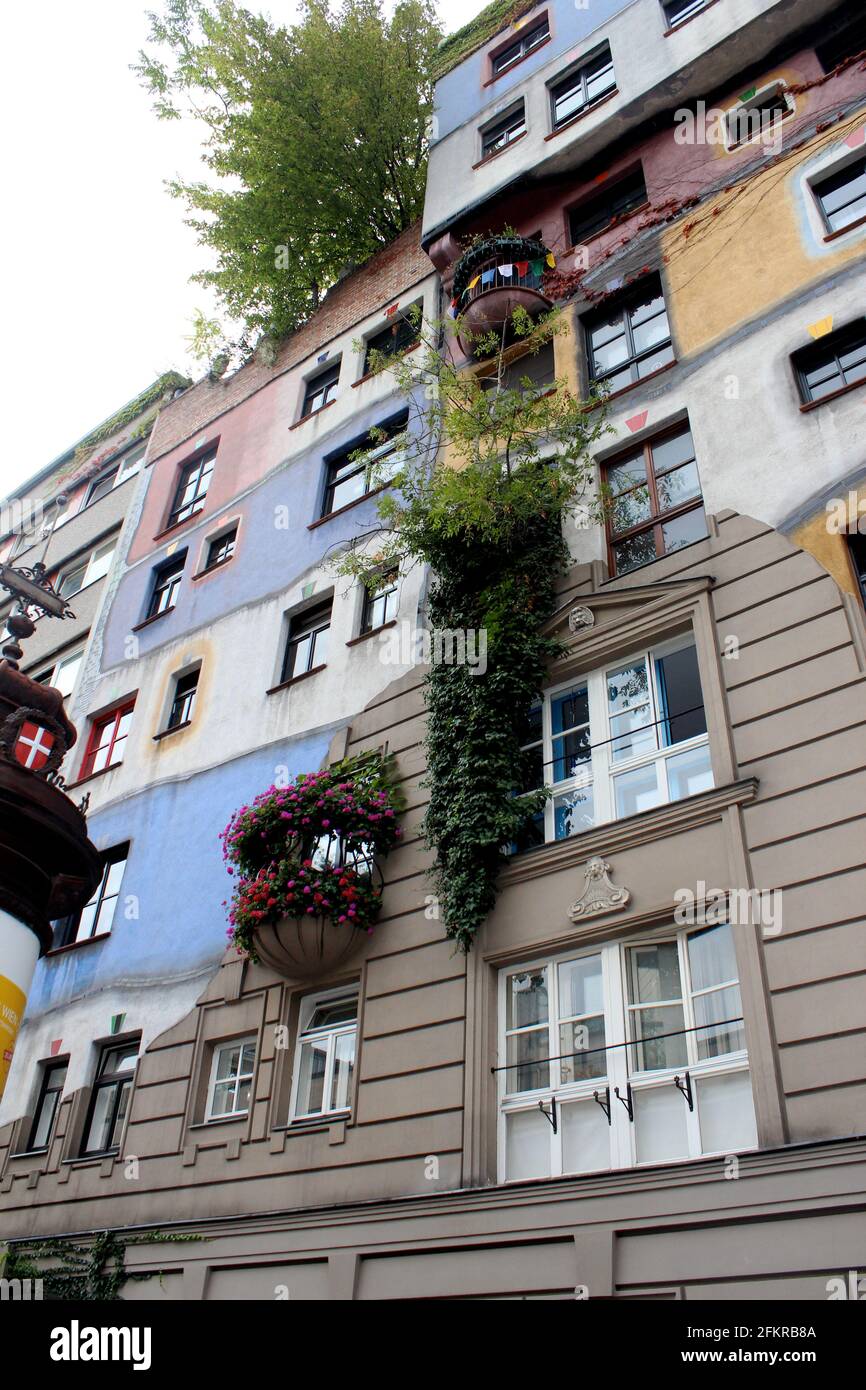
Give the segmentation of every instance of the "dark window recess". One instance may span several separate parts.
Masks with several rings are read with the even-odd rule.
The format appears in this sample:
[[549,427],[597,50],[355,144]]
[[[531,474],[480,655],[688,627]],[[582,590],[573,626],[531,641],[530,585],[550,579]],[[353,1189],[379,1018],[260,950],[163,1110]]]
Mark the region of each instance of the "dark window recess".
[[643,446],[607,464],[603,469],[603,479],[607,492],[607,525],[612,574],[622,574],[654,560],[706,535],[706,522],[692,436],[688,427],[647,442]]
[[405,462],[404,452],[398,445],[408,422],[408,412],[404,413],[379,427],[386,438],[372,445],[368,436],[326,461],[326,482],[321,516],[325,517],[377,490],[393,478]]
[[857,0],[857,9],[861,13],[854,14],[839,26],[822,42],[816,45],[815,52],[825,73],[830,72],[846,60],[866,52],[866,15],[861,10],[862,0]]
[[858,582],[862,601],[866,608],[866,536],[857,532],[852,532],[846,537],[852,562]]
[[784,89],[778,89],[770,92],[761,99],[743,103],[728,113],[727,120],[729,146],[733,148],[756,137],[769,135],[778,123],[793,113],[793,107]]
[[588,349],[590,376],[594,383],[603,382],[610,392],[621,390],[673,361],[674,357],[668,317],[659,279],[654,275],[640,290],[620,299],[612,309],[608,308],[587,317],[584,321]]
[[419,326],[406,314],[395,315],[393,322],[367,340],[365,349],[364,374],[371,369],[372,362],[371,355],[377,353],[389,357],[398,355],[419,341]]
[[306,610],[291,619],[281,678],[284,682],[326,663],[331,618],[332,602],[330,598],[314,607]]
[[31,1151],[44,1149],[48,1147],[67,1074],[67,1062],[44,1066],[39,1097],[27,1147]]
[[101,1053],[86,1123],[82,1156],[114,1152],[118,1149],[122,1130],[128,1109],[139,1046],[136,1042],[104,1048]]
[[553,129],[557,129],[616,88],[616,83],[613,63],[609,46],[605,45],[604,50],[550,88]]
[[795,354],[792,359],[797,374],[800,393],[804,403],[816,402],[847,387],[866,380],[866,318],[861,318],[845,328],[827,335]]
[[94,481],[89,489],[86,502],[88,506],[106,496],[113,490],[119,469],[115,468]]
[[234,527],[209,543],[205,569],[209,570],[231,558],[234,552],[237,536],[237,527]]
[[103,852],[103,872],[100,882],[88,903],[79,911],[55,922],[52,950],[108,933],[112,929],[130,845],[126,842]]
[[813,184],[813,190],[817,199],[829,232],[838,232],[866,217],[866,157],[862,157],[830,176]]
[[576,246],[589,239],[611,224],[614,220],[647,202],[647,193],[642,168],[613,183],[598,194],[585,200],[572,209],[569,216],[571,244]]
[[364,604],[361,627],[362,634],[372,631],[393,620],[397,614],[399,599],[398,572],[394,570],[383,576],[375,590],[365,589]]
[[334,400],[337,396],[340,371],[340,360],[316,376],[306,384],[302,410],[302,418],[317,412]]
[[669,746],[707,733],[707,726],[695,645],[689,645],[669,654],[657,657],[655,662],[660,701],[662,743]]
[[210,483],[216,456],[216,449],[185,465],[182,469],[168,521],[169,527],[187,520],[202,510]]
[[663,7],[668,26],[673,29],[705,8],[710,0],[664,0]]
[[482,159],[504,148],[525,133],[526,127],[524,103],[522,102],[506,116],[482,131]]
[[147,612],[147,618],[154,617],[169,610],[175,606],[179,590],[186,557],[185,553],[181,557],[159,568],[156,572],[150,601]]
[[549,26],[547,15],[538,23],[529,29],[512,43],[497,52],[491,59],[492,75],[496,77],[503,73],[549,37]]
[[[553,343],[548,343],[536,353],[525,355],[509,363],[503,370],[501,383],[502,389],[541,392],[551,386],[555,380],[555,367]],[[494,370],[494,375],[479,374],[479,383],[485,391],[497,388],[498,380]],[[526,378],[530,383],[529,389],[524,385]]]
[[197,669],[178,678],[175,685],[175,689],[166,729],[171,729],[190,722],[192,718],[199,676],[199,670]]

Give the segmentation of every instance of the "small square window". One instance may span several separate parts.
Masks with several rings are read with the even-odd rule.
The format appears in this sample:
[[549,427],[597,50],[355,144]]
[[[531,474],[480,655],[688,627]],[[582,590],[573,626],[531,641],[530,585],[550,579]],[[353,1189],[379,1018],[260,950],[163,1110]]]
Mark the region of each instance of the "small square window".
[[256,1059],[256,1038],[249,1037],[217,1046],[214,1051],[209,1084],[207,1110],[207,1121],[246,1115],[249,1109]]
[[185,551],[184,554],[159,567],[155,572],[152,592],[147,612],[147,618],[152,618],[167,612],[175,607],[180,587],[186,556]]
[[371,370],[373,352],[389,357],[395,357],[400,355],[418,342],[420,335],[419,324],[415,315],[410,316],[408,311],[394,315],[392,321],[366,341],[364,364],[364,374]]
[[361,632],[363,634],[373,631],[394,620],[399,606],[399,578],[397,569],[383,575],[377,587],[372,591],[365,588]]
[[481,130],[482,160],[502,150],[526,133],[525,110],[523,100],[508,115],[485,128]]
[[233,556],[239,529],[235,526],[209,543],[205,569],[210,570],[228,561]]
[[292,617],[289,627],[289,631],[281,678],[283,682],[300,676],[326,663],[333,599],[329,599]]
[[794,113],[795,107],[793,99],[786,90],[783,82],[778,81],[743,99],[726,113],[726,135],[728,148],[733,149],[754,139],[773,137],[778,133],[778,127],[783,120]]
[[177,678],[166,728],[170,730],[190,723],[192,719],[200,672],[198,668]]
[[301,419],[317,412],[332,402],[337,397],[340,372],[340,360],[307,382],[304,396]]
[[846,165],[843,169],[813,182],[812,188],[829,233],[838,233],[853,225],[866,220],[866,157],[862,157]]
[[491,56],[491,71],[494,78],[500,76],[549,38],[549,23],[546,15],[539,21],[530,27],[512,42]]
[[129,845],[127,841],[102,852],[103,870],[99,884],[87,904],[78,912],[53,923],[52,950],[108,933],[112,930],[128,856]]
[[792,359],[797,375],[801,398],[804,404],[811,404],[834,395],[847,388],[866,380],[866,318],[861,318],[842,329],[826,335],[793,355]]
[[559,129],[616,88],[616,81],[610,48],[607,44],[600,52],[552,86],[550,90],[553,130]]
[[203,509],[212,476],[216,454],[214,449],[187,463],[181,470],[167,526],[170,527],[190,519]]

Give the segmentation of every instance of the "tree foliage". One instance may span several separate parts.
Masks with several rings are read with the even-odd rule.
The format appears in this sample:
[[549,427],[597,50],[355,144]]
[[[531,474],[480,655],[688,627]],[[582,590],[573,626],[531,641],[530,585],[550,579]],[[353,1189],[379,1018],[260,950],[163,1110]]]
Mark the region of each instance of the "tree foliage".
[[252,334],[263,331],[281,336],[307,318],[325,291],[347,266],[361,263],[413,223],[422,210],[426,174],[427,130],[432,111],[432,65],[441,33],[429,0],[399,0],[388,20],[381,0],[345,0],[337,11],[328,0],[304,0],[299,24],[282,27],[227,0],[166,0],[163,14],[149,13],[149,45],[134,67],[162,120],[194,114],[208,130],[203,158],[216,181],[169,182],[170,191],[186,203],[190,222],[214,263],[193,278],[216,289],[223,308]]

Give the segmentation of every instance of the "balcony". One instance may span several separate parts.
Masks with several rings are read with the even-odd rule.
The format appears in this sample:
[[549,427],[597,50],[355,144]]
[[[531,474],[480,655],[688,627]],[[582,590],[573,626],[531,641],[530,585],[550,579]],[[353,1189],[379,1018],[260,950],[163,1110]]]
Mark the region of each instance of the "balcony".
[[458,260],[454,273],[452,310],[460,319],[459,340],[466,355],[488,355],[480,342],[484,335],[495,332],[509,341],[515,336],[509,326],[516,308],[522,308],[533,318],[552,308],[552,301],[543,293],[543,280],[549,254],[547,247],[541,242],[516,236],[489,237],[475,244]]

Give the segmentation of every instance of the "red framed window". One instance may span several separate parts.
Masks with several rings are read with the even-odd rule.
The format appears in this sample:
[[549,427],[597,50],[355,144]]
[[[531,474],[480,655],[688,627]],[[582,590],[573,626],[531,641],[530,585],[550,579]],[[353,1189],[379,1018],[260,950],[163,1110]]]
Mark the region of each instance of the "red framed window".
[[93,720],[80,774],[82,778],[101,772],[122,762],[133,713],[134,701],[128,701]]
[[610,570],[612,575],[623,574],[706,536],[707,530],[693,440],[687,424],[649,440],[603,465],[602,475],[607,497],[607,527]]

